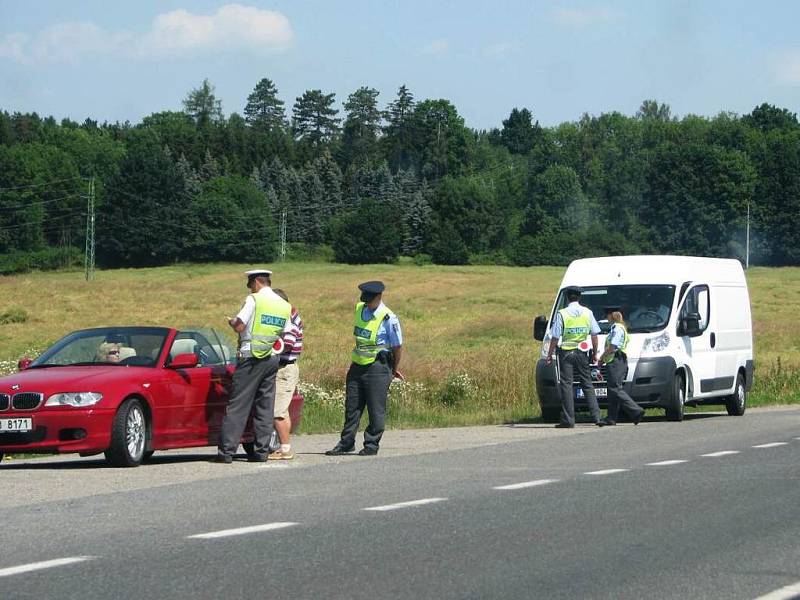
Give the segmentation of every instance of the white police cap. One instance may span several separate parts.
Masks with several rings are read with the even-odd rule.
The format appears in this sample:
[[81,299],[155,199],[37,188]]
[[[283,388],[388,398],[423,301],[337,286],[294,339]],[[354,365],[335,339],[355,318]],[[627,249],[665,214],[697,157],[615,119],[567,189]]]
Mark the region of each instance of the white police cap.
[[256,269],[252,270],[249,270],[244,273],[248,278],[258,276],[272,276],[272,271],[265,269]]

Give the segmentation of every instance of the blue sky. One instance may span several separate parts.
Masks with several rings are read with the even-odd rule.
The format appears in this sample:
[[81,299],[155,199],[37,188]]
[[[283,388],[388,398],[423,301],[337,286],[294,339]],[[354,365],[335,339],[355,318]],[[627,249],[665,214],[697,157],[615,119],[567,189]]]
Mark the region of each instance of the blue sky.
[[313,87],[335,93],[340,107],[347,95],[362,85],[378,88],[383,105],[390,101],[403,83],[419,98],[446,98],[452,101],[471,128],[499,127],[513,107],[528,107],[544,126],[578,119],[581,114],[617,111],[633,115],[643,99],[659,99],[680,116],[690,113],[712,116],[723,110],[743,114],[765,101],[800,113],[800,2],[677,1],[473,1],[363,0],[271,1],[149,0],[123,1],[71,0],[0,0],[0,110],[33,111],[59,118],[138,121],[151,112],[180,109],[182,97],[206,77],[215,85],[225,113],[241,112],[247,96],[262,76],[274,80],[289,112],[296,96]]

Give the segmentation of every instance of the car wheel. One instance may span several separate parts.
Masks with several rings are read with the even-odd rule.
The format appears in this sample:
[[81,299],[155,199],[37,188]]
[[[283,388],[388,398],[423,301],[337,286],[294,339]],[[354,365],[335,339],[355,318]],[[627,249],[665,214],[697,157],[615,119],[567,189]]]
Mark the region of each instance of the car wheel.
[[726,399],[726,407],[727,411],[730,416],[741,416],[745,413],[746,407],[746,388],[743,375],[739,373],[736,380],[736,386],[733,394]]
[[150,451],[145,451],[142,456],[142,462],[146,462],[150,460],[154,454],[154,450],[148,450]]
[[547,423],[555,423],[559,421],[560,417],[560,408],[552,407],[541,407],[542,420]]
[[666,408],[666,418],[670,421],[682,421],[684,417],[685,388],[683,375],[679,374],[675,375],[673,383],[672,397],[669,404]]
[[0,453],[0,461],[1,463],[4,457],[4,454],[2,453]]
[[111,445],[105,453],[106,460],[113,466],[124,467],[134,467],[140,465],[144,457],[147,434],[147,422],[141,402],[136,399],[130,399],[122,404],[118,410],[113,422],[111,438]]

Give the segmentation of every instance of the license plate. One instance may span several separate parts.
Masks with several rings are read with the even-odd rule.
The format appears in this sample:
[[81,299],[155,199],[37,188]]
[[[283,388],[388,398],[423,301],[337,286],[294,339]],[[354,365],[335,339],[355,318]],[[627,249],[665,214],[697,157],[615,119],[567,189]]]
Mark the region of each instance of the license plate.
[[[601,398],[600,397],[604,398],[608,396],[606,387],[594,387],[595,397]],[[576,398],[580,399],[584,398],[584,392],[580,387],[576,387]]]
[[0,418],[0,432],[28,432],[33,430],[33,422],[32,418]]

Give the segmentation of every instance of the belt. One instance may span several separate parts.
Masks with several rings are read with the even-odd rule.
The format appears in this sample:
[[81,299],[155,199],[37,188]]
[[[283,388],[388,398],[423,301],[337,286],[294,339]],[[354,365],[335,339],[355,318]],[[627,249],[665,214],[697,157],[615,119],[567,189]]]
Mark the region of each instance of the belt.
[[279,361],[279,365],[284,366],[291,364],[293,364],[297,362],[297,358],[293,360],[280,358]]

